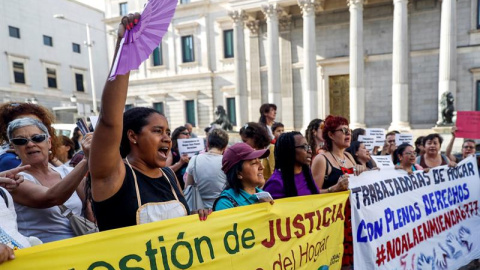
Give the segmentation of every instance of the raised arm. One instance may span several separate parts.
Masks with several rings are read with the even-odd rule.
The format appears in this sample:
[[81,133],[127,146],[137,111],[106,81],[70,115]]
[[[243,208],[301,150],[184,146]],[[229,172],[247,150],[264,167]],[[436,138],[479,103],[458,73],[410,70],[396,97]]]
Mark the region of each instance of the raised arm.
[[[90,171],[92,179],[92,195],[95,201],[101,201],[111,197],[119,190],[123,182],[125,174],[125,170],[119,149],[122,136],[123,120],[123,114],[127,93],[129,73],[123,75],[119,75],[113,80],[107,80],[103,92],[101,102],[101,109],[98,122],[93,136],[90,167]],[[122,38],[126,29],[131,29],[138,21],[139,13],[123,17],[118,29],[118,38],[114,55],[114,59],[118,52]]]
[[456,139],[455,133],[457,129],[455,126],[451,128],[453,129],[452,130],[451,132],[452,136],[451,139],[448,144],[446,148],[446,152],[445,155],[452,161],[456,162],[456,159],[454,155],[452,155],[452,151],[455,139]]

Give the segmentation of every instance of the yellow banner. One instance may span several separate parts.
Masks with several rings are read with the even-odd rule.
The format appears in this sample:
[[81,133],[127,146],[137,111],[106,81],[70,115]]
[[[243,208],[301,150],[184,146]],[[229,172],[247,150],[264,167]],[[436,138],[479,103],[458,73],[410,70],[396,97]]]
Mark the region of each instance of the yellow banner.
[[340,269],[343,250],[344,209],[348,192],[307,196],[277,200],[275,204],[263,203],[211,213],[206,221],[199,221],[196,215],[103,232],[51,243],[16,251],[16,259],[0,265],[0,269],[99,270],[128,269],[132,270],[183,269],[237,269],[268,270],[307,269]]

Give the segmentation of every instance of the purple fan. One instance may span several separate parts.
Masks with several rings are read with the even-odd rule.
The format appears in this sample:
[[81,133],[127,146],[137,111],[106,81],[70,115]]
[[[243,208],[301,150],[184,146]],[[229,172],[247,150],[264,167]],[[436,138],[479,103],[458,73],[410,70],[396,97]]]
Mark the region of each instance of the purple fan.
[[109,80],[114,80],[116,76],[125,74],[131,70],[137,69],[143,61],[147,59],[154,49],[158,47],[173,17],[178,0],[149,0],[146,4],[143,12],[138,23],[130,30],[126,30],[112,68]]

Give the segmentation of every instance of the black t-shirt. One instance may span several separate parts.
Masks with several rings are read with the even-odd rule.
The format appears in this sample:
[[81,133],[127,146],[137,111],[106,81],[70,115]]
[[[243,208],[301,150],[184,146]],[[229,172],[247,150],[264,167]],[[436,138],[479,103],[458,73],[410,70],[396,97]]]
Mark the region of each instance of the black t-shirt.
[[[131,170],[129,166],[125,164],[126,172],[124,181],[118,192],[111,197],[103,201],[99,202],[93,201],[92,207],[96,217],[98,225],[100,231],[102,231],[136,225],[136,212],[139,207],[137,200],[134,178]],[[164,176],[157,178],[151,178],[134,169],[136,174],[142,205],[151,202],[163,202],[176,199],[171,191],[171,187]],[[180,201],[185,207],[189,213],[187,204],[183,196],[179,190],[173,173],[170,168],[162,168],[163,173],[167,175]]]

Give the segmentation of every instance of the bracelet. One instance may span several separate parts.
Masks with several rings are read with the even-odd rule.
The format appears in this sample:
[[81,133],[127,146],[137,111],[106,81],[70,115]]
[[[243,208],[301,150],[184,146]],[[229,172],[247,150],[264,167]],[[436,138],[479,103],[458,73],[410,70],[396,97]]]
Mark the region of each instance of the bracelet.
[[331,193],[331,187],[329,187],[328,189],[327,187],[327,192],[330,193]]

